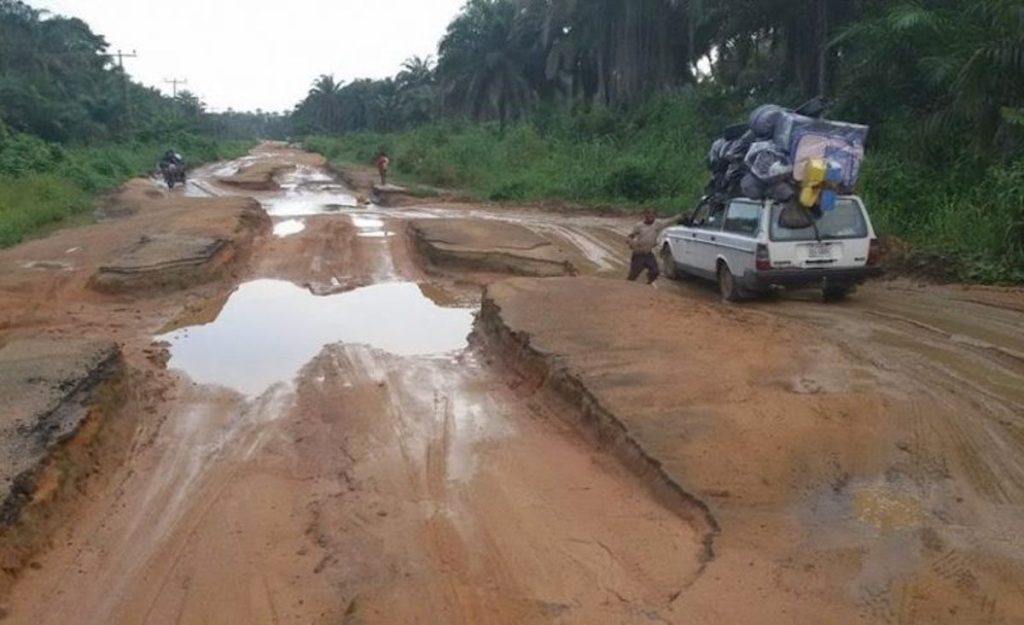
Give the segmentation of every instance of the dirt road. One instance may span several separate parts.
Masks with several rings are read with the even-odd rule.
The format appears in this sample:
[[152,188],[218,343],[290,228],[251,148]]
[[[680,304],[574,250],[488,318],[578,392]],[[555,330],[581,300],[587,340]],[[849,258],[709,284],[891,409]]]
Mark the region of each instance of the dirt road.
[[[314,623],[778,623],[845,622],[954,623],[1023,622],[1024,502],[1024,296],[1008,291],[880,285],[867,288],[846,306],[827,306],[785,297],[733,314],[700,285],[661,283],[657,290],[614,282],[616,302],[647,301],[641,327],[649,335],[667,322],[691,343],[713,333],[722,352],[743,355],[721,385],[692,394],[663,366],[624,367],[616,359],[647,361],[632,346],[617,309],[584,302],[593,288],[520,300],[538,337],[552,331],[552,356],[629,391],[614,400],[662,410],[665,426],[645,422],[663,457],[625,453],[621,436],[591,428],[570,396],[542,388],[488,341],[481,326],[470,346],[482,286],[501,279],[493,265],[431,263],[409,222],[465,220],[498,225],[472,228],[514,266],[518,252],[502,236],[502,223],[514,223],[548,242],[544,253],[584,275],[617,278],[622,270],[622,219],[443,204],[387,209],[364,207],[310,155],[270,145],[239,161],[205,168],[171,199],[148,197],[140,213],[1,252],[0,265],[20,268],[0,278],[0,342],[40,334],[117,340],[137,384],[120,427],[131,430],[117,462],[103,467],[64,508],[61,529],[17,576],[0,614],[17,624]],[[129,231],[151,228],[170,203],[202,198],[195,237],[230,231],[228,216],[245,196],[257,198],[271,222],[236,227],[237,253],[202,283],[147,293],[100,294],[86,283]],[[847,484],[886,473],[896,461],[904,464],[891,489],[865,490],[854,519],[839,513]],[[771,450],[745,416],[757,405],[805,418],[795,430],[784,420],[771,421]],[[691,358],[691,381],[713,372],[680,341],[662,360]],[[787,359],[788,382],[767,375],[755,347]],[[677,421],[672,408],[687,400],[707,411],[695,430]],[[859,450],[816,459],[818,444]],[[843,392],[841,420],[829,415],[831,394]],[[508,296],[542,292],[539,277]],[[806,354],[814,354],[817,376],[803,375]],[[733,419],[726,437],[710,414]],[[934,548],[926,558],[914,552],[922,538]],[[572,326],[594,332],[574,344]],[[810,419],[833,421],[820,431]]]

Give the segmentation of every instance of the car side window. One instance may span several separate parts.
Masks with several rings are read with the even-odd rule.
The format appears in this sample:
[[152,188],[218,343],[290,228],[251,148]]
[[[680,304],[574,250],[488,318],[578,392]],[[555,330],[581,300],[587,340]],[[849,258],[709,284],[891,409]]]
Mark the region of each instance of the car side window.
[[703,226],[707,219],[710,211],[711,205],[707,203],[702,203],[695,211],[692,216],[689,224],[694,227],[703,227]]
[[717,204],[712,207],[708,216],[704,224],[701,225],[702,228],[712,230],[721,230],[724,220],[725,222],[726,208],[724,204]]
[[759,232],[762,210],[761,204],[744,201],[733,201],[729,206],[724,226],[725,231],[733,233],[753,237]]

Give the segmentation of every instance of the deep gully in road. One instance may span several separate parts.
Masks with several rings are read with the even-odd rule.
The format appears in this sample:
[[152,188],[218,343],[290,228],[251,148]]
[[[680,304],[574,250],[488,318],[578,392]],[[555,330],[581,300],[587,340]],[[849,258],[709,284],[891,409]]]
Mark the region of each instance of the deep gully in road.
[[[110,487],[92,494],[83,512],[20,582],[11,601],[11,620],[34,625],[208,623],[629,623],[670,622],[675,598],[700,574],[706,557],[706,535],[656,499],[642,481],[574,433],[541,398],[522,398],[467,345],[479,293],[441,278],[428,278],[412,260],[401,221],[408,216],[443,216],[445,211],[358,209],[353,194],[316,167],[300,166],[281,178],[281,191],[254,193],[275,222],[272,238],[257,250],[249,277],[222,302],[214,302],[215,319],[184,319],[154,338],[167,344],[170,368],[181,372],[161,428],[135,450]],[[599,266],[609,263],[610,250],[596,236],[539,218],[541,228],[560,230]],[[233,194],[216,181],[250,160],[204,169],[188,186],[189,195]]]

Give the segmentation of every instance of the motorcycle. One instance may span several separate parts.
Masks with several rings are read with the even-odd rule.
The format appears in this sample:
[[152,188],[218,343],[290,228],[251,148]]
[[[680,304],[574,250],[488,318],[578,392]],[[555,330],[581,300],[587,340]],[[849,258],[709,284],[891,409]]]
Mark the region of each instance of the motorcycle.
[[174,163],[161,163],[160,168],[163,178],[169,189],[173,189],[176,183],[186,184],[186,172],[184,166]]

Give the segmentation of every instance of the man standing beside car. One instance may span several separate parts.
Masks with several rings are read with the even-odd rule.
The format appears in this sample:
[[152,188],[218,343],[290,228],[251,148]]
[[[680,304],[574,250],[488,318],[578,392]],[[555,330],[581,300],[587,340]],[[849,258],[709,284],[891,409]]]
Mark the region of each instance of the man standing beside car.
[[636,281],[642,272],[647,271],[647,284],[653,284],[660,275],[657,259],[653,250],[657,244],[657,240],[662,231],[678,223],[684,218],[684,214],[660,220],[656,219],[656,214],[651,210],[646,210],[643,215],[643,221],[635,226],[629,235],[627,240],[632,252],[628,281]]

